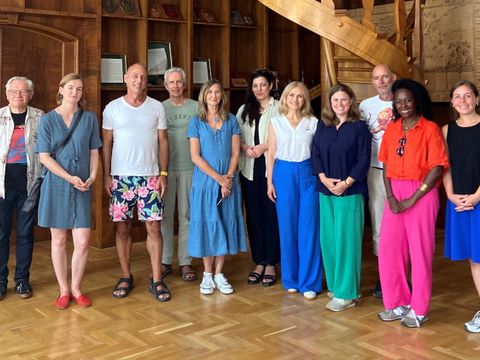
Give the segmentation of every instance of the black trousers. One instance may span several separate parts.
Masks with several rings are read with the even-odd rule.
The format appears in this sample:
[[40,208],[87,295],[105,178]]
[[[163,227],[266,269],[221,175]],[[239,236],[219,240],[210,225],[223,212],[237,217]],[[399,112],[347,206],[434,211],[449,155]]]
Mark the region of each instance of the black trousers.
[[253,260],[256,264],[275,265],[279,263],[280,255],[279,234],[277,217],[275,205],[267,196],[267,181],[264,176],[256,177],[251,181],[240,174],[242,190],[246,211],[246,220],[249,240]]

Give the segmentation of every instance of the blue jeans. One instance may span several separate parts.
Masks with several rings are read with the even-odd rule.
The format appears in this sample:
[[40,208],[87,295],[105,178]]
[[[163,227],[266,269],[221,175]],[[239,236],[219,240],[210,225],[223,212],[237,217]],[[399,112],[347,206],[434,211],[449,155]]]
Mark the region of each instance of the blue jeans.
[[14,280],[17,281],[21,279],[29,280],[33,249],[33,230],[36,208],[28,212],[21,211],[21,209],[27,197],[26,191],[7,191],[4,199],[0,197],[0,282],[8,282],[8,266],[10,238],[14,211],[16,215],[16,266]]

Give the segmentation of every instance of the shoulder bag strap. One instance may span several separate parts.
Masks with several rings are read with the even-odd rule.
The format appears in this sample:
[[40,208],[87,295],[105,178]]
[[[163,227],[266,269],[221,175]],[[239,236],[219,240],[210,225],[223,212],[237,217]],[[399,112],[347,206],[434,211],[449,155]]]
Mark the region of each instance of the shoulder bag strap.
[[73,135],[74,132],[79,122],[80,121],[84,111],[82,107],[71,129],[66,137],[60,145],[56,151],[56,152],[51,155],[54,158],[56,158],[65,147],[68,143]]

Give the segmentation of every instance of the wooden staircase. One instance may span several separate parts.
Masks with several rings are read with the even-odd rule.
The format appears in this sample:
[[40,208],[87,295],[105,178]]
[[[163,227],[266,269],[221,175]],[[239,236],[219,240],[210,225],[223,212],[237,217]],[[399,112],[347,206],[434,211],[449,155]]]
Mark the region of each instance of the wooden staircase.
[[359,100],[372,96],[371,73],[373,66],[384,63],[389,65],[399,77],[410,77],[421,81],[423,77],[420,69],[422,69],[421,0],[416,0],[412,9],[407,16],[404,0],[395,0],[393,8],[395,19],[395,33],[388,37],[375,31],[375,27],[371,21],[373,9],[374,0],[363,0],[364,14],[361,23],[347,16],[345,10],[336,10],[333,0],[257,0],[267,7],[284,17],[321,36],[321,54],[319,63],[322,79],[321,83],[318,87],[311,89],[312,98],[327,93],[330,87],[337,82],[347,83],[355,91]]

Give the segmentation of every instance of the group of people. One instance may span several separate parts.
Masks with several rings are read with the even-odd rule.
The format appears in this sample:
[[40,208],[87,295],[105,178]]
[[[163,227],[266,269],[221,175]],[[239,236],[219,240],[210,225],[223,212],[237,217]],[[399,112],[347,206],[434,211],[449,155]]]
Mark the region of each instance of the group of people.
[[[27,105],[33,95],[33,83],[25,77],[14,77],[6,83],[8,105],[0,110],[0,209],[0,300],[7,294],[9,239],[14,211],[17,227],[15,291],[23,299],[33,295],[28,275],[32,257],[35,210],[24,211],[22,207],[38,176],[43,178],[38,209],[38,224],[51,230],[52,260],[60,291],[54,305],[65,310],[72,302],[87,308],[93,302],[80,288],[87,260],[91,221],[91,185],[96,181],[100,147],[102,147],[104,188],[110,197],[109,214],[115,225],[115,241],[122,274],[111,293],[116,298],[126,298],[135,285],[130,266],[132,240],[131,231],[133,215],[146,224],[146,246],[152,265],[148,289],[159,302],[172,299],[164,278],[173,272],[174,238],[174,214],[178,214],[178,270],[184,282],[197,280],[191,257],[203,258],[200,294],[231,294],[235,291],[223,272],[226,256],[247,250],[242,208],[243,204],[254,269],[247,275],[248,284],[275,285],[280,265],[282,286],[289,293],[300,293],[307,299],[314,299],[321,293],[324,269],[329,300],[326,306],[330,311],[342,311],[356,305],[359,297],[365,202],[367,198],[372,225],[373,253],[378,256],[379,278],[372,295],[382,298],[385,309],[377,315],[384,321],[401,320],[402,326],[419,327],[428,319],[432,282],[432,266],[435,244],[435,223],[439,208],[438,188],[442,180],[448,197],[444,255],[454,260],[469,259],[475,285],[480,296],[479,210],[480,192],[480,146],[476,140],[480,127],[479,92],[473,83],[464,80],[451,88],[451,102],[458,119],[440,129],[432,120],[431,101],[425,86],[411,79],[397,79],[386,64],[374,67],[371,81],[378,94],[358,104],[353,90],[344,83],[332,86],[319,121],[312,112],[308,90],[302,82],[293,81],[286,86],[278,102],[270,96],[274,78],[267,69],[253,71],[244,103],[235,116],[226,111],[226,94],[220,82],[211,79],[201,86],[198,102],[183,97],[187,79],[182,68],[170,68],[163,78],[170,97],[162,103],[146,95],[148,73],[142,64],[130,65],[125,76],[127,93],[104,108],[101,141],[96,115],[82,108],[83,81],[76,73],[62,78],[57,96],[58,107],[46,114]],[[69,283],[66,247],[67,230],[71,229],[74,245]],[[470,332],[480,332],[480,311],[464,327]]]

